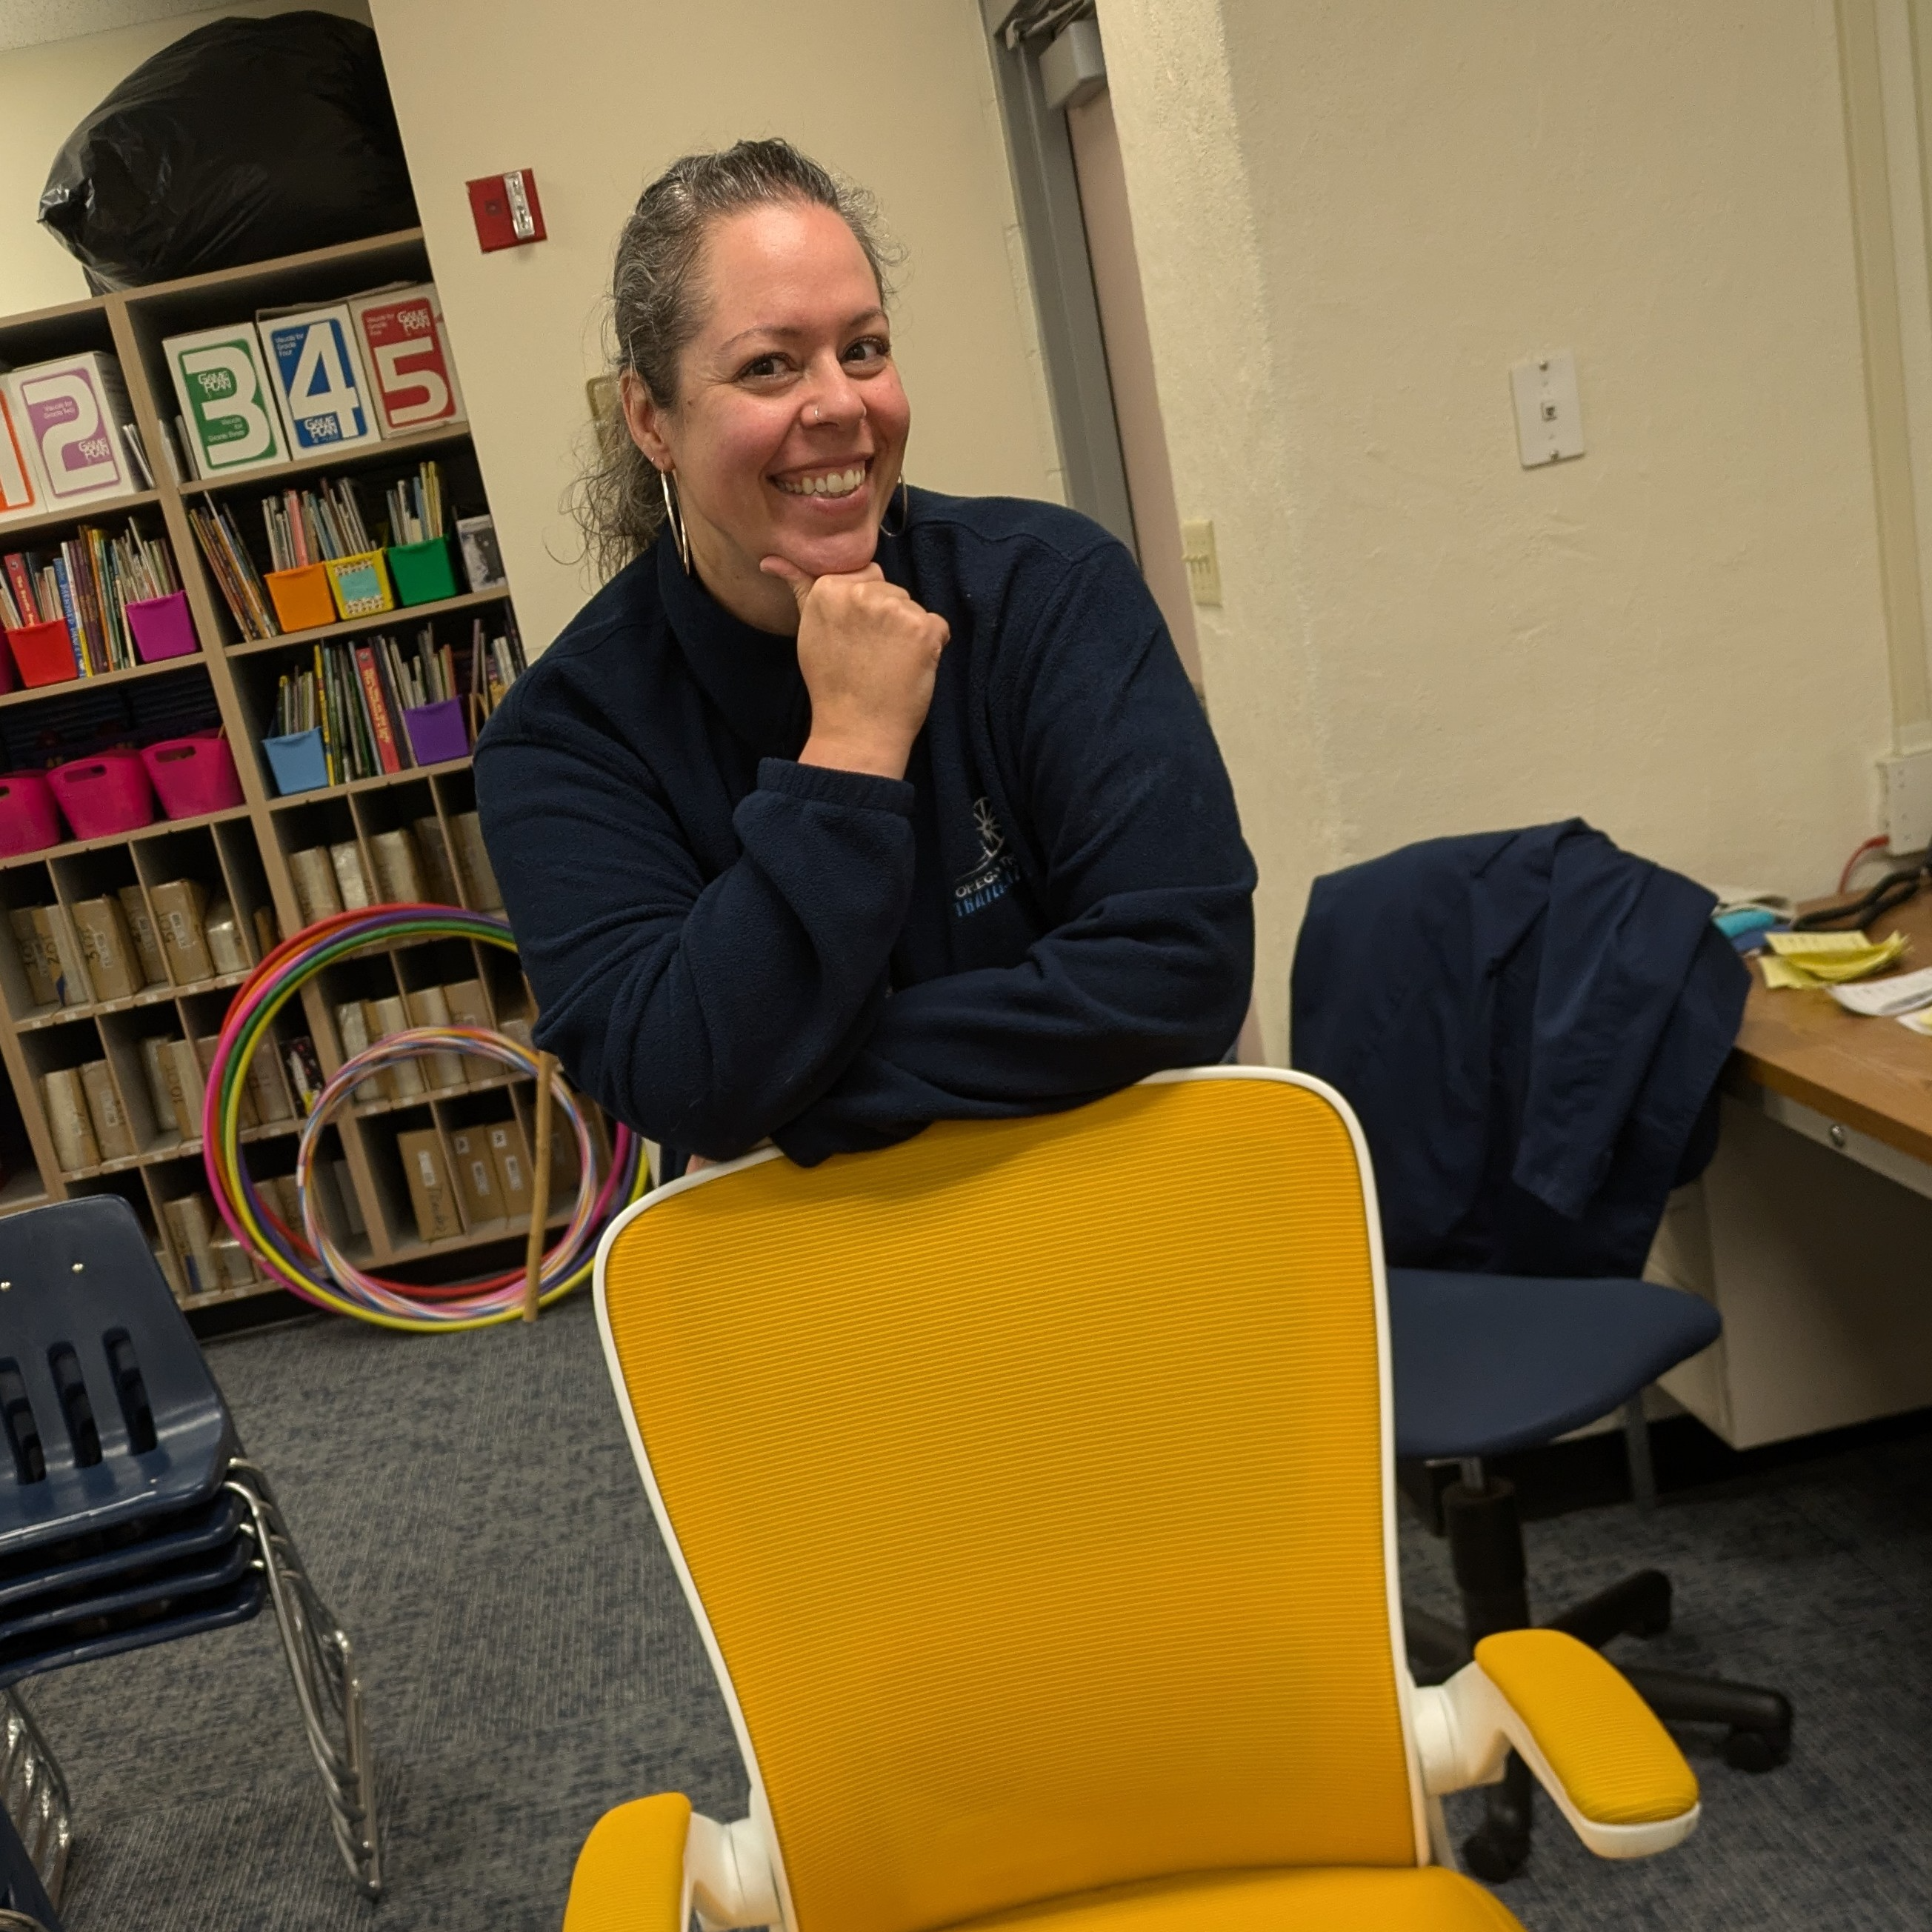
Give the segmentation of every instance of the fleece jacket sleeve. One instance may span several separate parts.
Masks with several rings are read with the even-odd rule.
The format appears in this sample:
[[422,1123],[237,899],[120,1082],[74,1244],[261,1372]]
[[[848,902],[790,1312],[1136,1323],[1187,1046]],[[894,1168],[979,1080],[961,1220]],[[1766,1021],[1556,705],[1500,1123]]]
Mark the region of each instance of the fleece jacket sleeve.
[[776,1133],[777,1145],[800,1164],[896,1142],[938,1119],[1021,1115],[1073,1107],[1162,1069],[1216,1060],[1235,1039],[1246,1010],[1252,971],[1254,866],[1241,838],[1232,789],[1210,731],[1152,599],[1124,550],[1110,544],[1068,571],[1024,648],[1004,653],[991,706],[1006,716],[1006,781],[1052,927],[1014,967],[963,972],[901,988],[872,1016],[862,1044],[834,1081]]
[[478,759],[478,796],[487,844],[542,1017],[536,1035],[598,1103],[652,1138],[718,1159],[742,1154],[807,1106],[844,1064],[883,1004],[888,956],[905,914],[913,872],[912,788],[904,782],[766,759],[733,817],[742,856],[706,884],[648,772],[636,759],[580,725],[578,730],[493,732]]

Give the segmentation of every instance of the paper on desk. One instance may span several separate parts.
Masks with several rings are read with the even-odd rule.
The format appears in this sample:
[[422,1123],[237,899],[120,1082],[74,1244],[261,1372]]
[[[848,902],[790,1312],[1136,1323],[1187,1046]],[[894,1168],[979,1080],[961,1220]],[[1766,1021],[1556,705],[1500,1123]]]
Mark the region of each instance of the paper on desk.
[[1905,955],[1909,944],[1904,934],[1894,931],[1885,941],[1874,943],[1862,932],[1772,933],[1766,936],[1769,952],[1760,956],[1766,983],[1770,988],[1814,988],[1825,984],[1864,979],[1882,971]]
[[1932,968],[1854,986],[1834,984],[1828,988],[1833,999],[1847,1010],[1866,1017],[1899,1017],[1932,1005]]
[[1896,1016],[1898,1023],[1917,1033],[1932,1036],[1932,1007]]

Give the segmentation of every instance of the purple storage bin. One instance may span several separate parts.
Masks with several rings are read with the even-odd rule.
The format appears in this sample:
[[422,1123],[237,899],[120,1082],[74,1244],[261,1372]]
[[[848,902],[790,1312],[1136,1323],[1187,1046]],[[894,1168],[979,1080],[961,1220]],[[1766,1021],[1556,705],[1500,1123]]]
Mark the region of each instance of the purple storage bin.
[[242,803],[242,793],[232,754],[223,733],[216,730],[158,742],[143,748],[140,756],[160,800],[163,814],[170,819],[190,818],[216,812]]
[[61,842],[60,826],[52,793],[44,775],[32,771],[0,774],[0,856],[8,856],[42,850]]
[[470,751],[463,699],[450,699],[418,707],[405,707],[404,716],[413,755],[418,765],[428,765],[462,759]]
[[160,598],[132,602],[125,606],[125,614],[139,658],[147,663],[196,652],[200,647],[183,591]]
[[56,800],[76,838],[85,840],[110,836],[152,823],[157,814],[153,789],[140,755],[131,751],[113,750],[56,766],[47,775]]

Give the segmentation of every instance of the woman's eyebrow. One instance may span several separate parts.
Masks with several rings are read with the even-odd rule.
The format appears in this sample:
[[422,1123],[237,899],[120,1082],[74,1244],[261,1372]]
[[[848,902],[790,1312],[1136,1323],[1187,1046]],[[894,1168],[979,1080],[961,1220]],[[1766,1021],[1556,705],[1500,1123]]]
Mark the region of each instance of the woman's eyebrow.
[[[814,332],[805,328],[773,324],[760,324],[737,333],[719,345],[720,353],[728,352],[750,338],[763,337],[787,340],[795,340]],[[886,319],[884,309],[876,305],[854,316],[842,325],[841,332],[861,326],[868,322]]]

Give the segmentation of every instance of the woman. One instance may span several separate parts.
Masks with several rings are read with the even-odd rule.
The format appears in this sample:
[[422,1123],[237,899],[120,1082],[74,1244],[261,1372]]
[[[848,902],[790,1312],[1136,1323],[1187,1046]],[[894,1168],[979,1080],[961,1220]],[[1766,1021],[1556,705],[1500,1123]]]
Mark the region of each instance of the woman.
[[769,1138],[799,1163],[896,1142],[940,1118],[1027,1114],[1077,1106],[1159,1069],[1220,1058],[1242,1023],[1252,970],[1252,868],[1219,754],[1154,604],[1124,548],[1082,517],[1037,502],[943,497],[902,482],[910,410],[892,358],[885,276],[866,202],[781,141],[682,159],[645,191],[619,243],[614,306],[625,427],[584,496],[594,555],[623,566],[512,690],[477,747],[482,826],[542,1016],[536,1037],[609,1112],[683,1157],[731,1158]]

